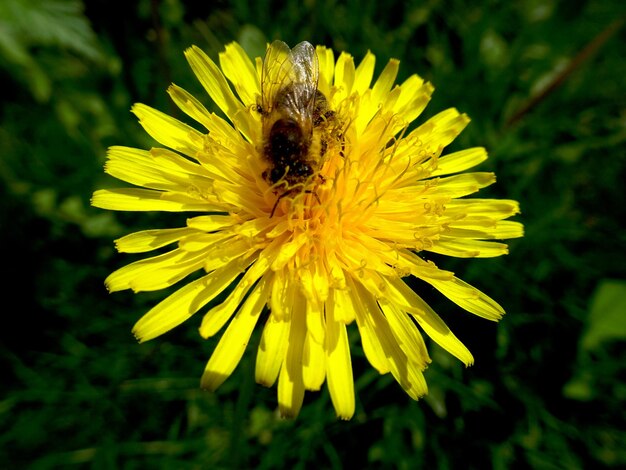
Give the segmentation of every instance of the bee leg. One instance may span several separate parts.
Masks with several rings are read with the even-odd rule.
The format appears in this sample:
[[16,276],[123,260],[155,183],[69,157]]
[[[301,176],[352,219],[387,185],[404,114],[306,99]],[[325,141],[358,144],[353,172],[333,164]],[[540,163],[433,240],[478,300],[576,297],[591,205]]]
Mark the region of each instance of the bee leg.
[[319,204],[321,205],[322,204],[320,199],[316,192],[311,190],[306,190],[305,193],[312,194],[313,194],[318,203]]
[[317,193],[315,192],[313,192],[313,194],[319,205],[321,205],[322,204],[320,199]]
[[278,205],[283,198],[289,194],[290,193],[286,192],[277,197],[276,201],[272,209],[270,214],[270,218],[272,218]]
[[[273,217],[278,205],[283,198],[293,193],[290,192],[292,191],[288,191],[284,193],[277,197],[275,204],[274,204],[270,214],[270,218],[272,218]],[[320,199],[316,191],[312,190],[305,190],[304,193],[311,194],[315,197],[316,201],[321,205],[322,204]],[[324,177],[319,176],[322,178]]]

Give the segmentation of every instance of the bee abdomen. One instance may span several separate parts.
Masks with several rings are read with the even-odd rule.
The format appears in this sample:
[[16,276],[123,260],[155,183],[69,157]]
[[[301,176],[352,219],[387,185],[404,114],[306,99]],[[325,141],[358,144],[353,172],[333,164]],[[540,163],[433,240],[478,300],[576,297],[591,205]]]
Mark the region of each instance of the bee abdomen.
[[307,177],[312,174],[312,169],[306,161],[310,145],[310,139],[305,136],[301,127],[295,120],[287,118],[280,118],[271,127],[265,153],[273,167],[269,174],[270,179],[274,184],[284,177],[290,183],[295,182]]

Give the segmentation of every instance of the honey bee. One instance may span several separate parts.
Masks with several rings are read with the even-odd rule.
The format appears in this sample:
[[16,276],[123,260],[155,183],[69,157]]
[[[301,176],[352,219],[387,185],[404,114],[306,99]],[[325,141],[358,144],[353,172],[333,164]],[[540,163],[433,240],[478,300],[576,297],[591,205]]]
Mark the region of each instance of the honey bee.
[[330,112],[325,96],[318,90],[319,67],[315,49],[309,42],[302,42],[291,49],[283,41],[274,41],[268,48],[263,64],[261,78],[261,103],[257,108],[261,114],[263,138],[262,154],[269,165],[262,175],[268,183],[276,188],[281,187],[283,192],[279,197],[272,211],[272,216],[280,199],[289,194],[299,187],[306,191],[303,187],[319,169],[323,152],[313,150],[313,131]]

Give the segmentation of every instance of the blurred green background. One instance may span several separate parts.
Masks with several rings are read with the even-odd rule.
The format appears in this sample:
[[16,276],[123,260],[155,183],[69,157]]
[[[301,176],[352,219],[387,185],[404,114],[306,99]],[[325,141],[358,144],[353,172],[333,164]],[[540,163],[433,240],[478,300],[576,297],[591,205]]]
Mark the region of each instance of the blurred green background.
[[[283,2],[148,0],[132,1],[0,0],[0,247],[4,253],[4,323],[1,329],[0,468],[409,468],[542,469],[615,468],[626,466],[626,232],[626,34],[624,1],[385,1],[294,0]],[[89,207],[92,190],[117,184],[101,171],[107,146],[119,144],[147,148],[153,145],[129,112],[132,103],[141,101],[181,118],[164,91],[172,80],[211,105],[184,60],[183,49],[195,43],[215,59],[225,43],[238,39],[252,55],[261,55],[266,41],[279,38],[293,45],[302,39],[352,53],[359,61],[369,48],[377,56],[379,72],[389,57],[402,59],[400,80],[415,72],[435,84],[435,96],[420,121],[450,106],[469,114],[473,121],[450,149],[486,145],[492,157],[479,169],[498,173],[498,183],[480,195],[518,199],[527,236],[511,243],[511,255],[497,259],[463,260],[429,257],[498,300],[508,312],[498,326],[463,312],[424,284],[414,285],[473,352],[477,363],[468,369],[431,343],[433,363],[426,373],[431,394],[414,403],[389,376],[380,376],[365,362],[357,337],[352,337],[358,411],[351,422],[336,422],[327,390],[307,394],[301,415],[295,422],[276,419],[276,391],[253,384],[254,341],[236,372],[215,394],[199,391],[199,376],[217,340],[203,341],[197,333],[200,317],[149,343],[138,345],[130,333],[133,323],[166,293],[107,293],[102,282],[108,273],[137,258],[114,253],[113,239],[135,230],[182,225],[186,215],[112,213]]]

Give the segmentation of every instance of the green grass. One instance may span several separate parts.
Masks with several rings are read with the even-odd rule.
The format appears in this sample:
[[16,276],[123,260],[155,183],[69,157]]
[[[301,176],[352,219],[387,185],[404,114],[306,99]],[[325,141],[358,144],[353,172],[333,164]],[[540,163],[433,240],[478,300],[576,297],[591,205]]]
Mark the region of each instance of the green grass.
[[[626,31],[622,1],[561,1],[357,1],[218,2],[147,1],[130,2],[78,1],[5,0],[0,7],[0,245],[4,253],[4,324],[0,331],[0,356],[5,373],[0,384],[0,468],[395,468],[556,469],[617,468],[626,466],[626,328],[626,92]],[[476,365],[468,369],[431,343],[433,363],[426,373],[431,394],[414,403],[389,376],[380,376],[367,364],[356,337],[352,338],[358,409],[351,422],[336,421],[327,390],[309,394],[296,422],[276,419],[276,391],[253,384],[255,337],[238,369],[215,394],[200,391],[198,379],[217,340],[203,341],[197,333],[198,317],[158,339],[138,346],[130,332],[133,323],[165,294],[106,293],[102,279],[131,259],[115,253],[112,240],[133,230],[165,226],[181,217],[111,213],[89,207],[92,190],[117,184],[101,171],[108,145],[147,146],[153,145],[128,110],[137,100],[175,115],[164,89],[172,81],[204,97],[181,53],[195,43],[215,58],[225,43],[238,39],[250,53],[261,54],[265,42],[276,37],[293,44],[303,39],[350,52],[359,60],[369,48],[376,55],[378,72],[390,56],[401,59],[400,79],[416,72],[434,84],[436,92],[422,119],[453,105],[473,119],[451,148],[486,145],[492,157],[479,168],[497,173],[499,182],[483,194],[520,200],[526,236],[510,243],[511,255],[494,260],[435,259],[439,265],[489,293],[508,311],[498,326],[463,312],[422,285],[414,285],[474,353]]]

